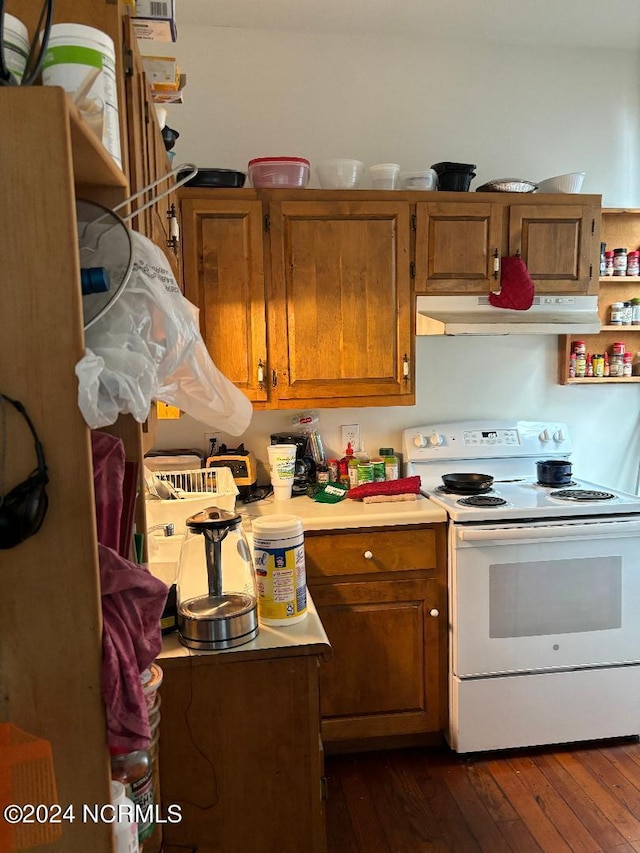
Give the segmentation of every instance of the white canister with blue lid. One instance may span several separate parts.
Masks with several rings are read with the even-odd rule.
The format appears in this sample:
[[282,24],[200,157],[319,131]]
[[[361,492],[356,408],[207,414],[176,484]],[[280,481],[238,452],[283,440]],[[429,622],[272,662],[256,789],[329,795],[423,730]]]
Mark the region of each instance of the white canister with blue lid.
[[307,597],[303,522],[298,516],[284,514],[267,516],[253,519],[252,526],[254,566],[258,591],[259,621],[266,625],[281,626],[296,624],[307,616]]

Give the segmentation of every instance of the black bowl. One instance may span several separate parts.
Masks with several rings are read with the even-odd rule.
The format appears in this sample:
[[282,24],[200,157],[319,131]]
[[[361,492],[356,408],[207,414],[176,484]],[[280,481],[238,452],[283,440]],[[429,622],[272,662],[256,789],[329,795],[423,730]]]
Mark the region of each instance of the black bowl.
[[171,151],[180,135],[179,132],[165,125],[161,132],[164,144],[164,146],[167,151]]
[[[182,186],[189,187],[232,188],[239,188],[243,187],[246,180],[246,173],[229,169],[213,168],[199,168],[197,174]],[[179,171],[177,176],[178,180],[184,177],[188,174],[187,170],[183,171]]]

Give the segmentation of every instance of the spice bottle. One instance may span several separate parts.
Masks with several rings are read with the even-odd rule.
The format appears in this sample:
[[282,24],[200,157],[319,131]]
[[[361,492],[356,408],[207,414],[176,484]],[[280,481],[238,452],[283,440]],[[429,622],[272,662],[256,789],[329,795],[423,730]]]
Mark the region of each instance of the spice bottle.
[[632,325],[633,307],[631,301],[626,301],[623,303],[622,316],[622,325]]
[[636,297],[631,299],[632,307],[632,325],[640,325],[640,297]]
[[610,325],[622,325],[623,319],[623,311],[624,307],[622,302],[613,302],[610,307]]
[[569,372],[568,374],[569,378],[576,378],[576,353],[572,352],[569,357]]
[[381,447],[379,450],[380,456],[384,458],[385,472],[385,480],[395,480],[399,478],[399,461],[393,450],[395,449],[388,447]]
[[613,266],[613,276],[625,276],[627,271],[627,248],[618,248],[614,249]]
[[632,376],[640,376],[640,352],[637,352],[632,362]]
[[605,351],[603,355],[604,363],[604,377],[609,377],[610,375],[610,370],[609,357],[608,352]]
[[623,357],[623,376],[628,377],[632,376],[632,371],[633,367],[632,360],[633,357],[631,353],[626,353]]
[[586,375],[586,352],[577,352],[576,355],[576,378],[584,378]]
[[594,374],[593,369],[593,363],[591,354],[587,353],[586,356],[586,377],[593,377]]
[[605,276],[613,276],[614,272],[614,254],[613,250],[609,250],[605,252]]
[[630,251],[627,256],[627,276],[638,276],[640,273],[640,251]]

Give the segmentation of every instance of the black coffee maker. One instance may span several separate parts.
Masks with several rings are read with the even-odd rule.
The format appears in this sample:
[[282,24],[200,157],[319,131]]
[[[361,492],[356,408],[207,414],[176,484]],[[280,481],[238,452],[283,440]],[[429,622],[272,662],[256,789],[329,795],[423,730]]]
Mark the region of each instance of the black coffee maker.
[[271,434],[271,444],[294,444],[296,447],[296,457],[294,479],[292,489],[292,497],[306,495],[308,485],[316,482],[316,464],[312,457],[307,453],[308,439],[307,435],[300,433],[279,432]]

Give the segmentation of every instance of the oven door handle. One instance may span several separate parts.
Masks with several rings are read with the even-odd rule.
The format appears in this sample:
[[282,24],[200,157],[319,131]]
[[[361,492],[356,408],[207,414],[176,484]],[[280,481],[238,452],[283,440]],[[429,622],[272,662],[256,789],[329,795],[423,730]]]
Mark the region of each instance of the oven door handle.
[[608,522],[600,521],[592,524],[558,525],[493,529],[465,528],[457,528],[457,540],[468,542],[503,543],[518,540],[540,541],[545,540],[561,541],[566,539],[587,538],[626,537],[640,534],[640,521]]

